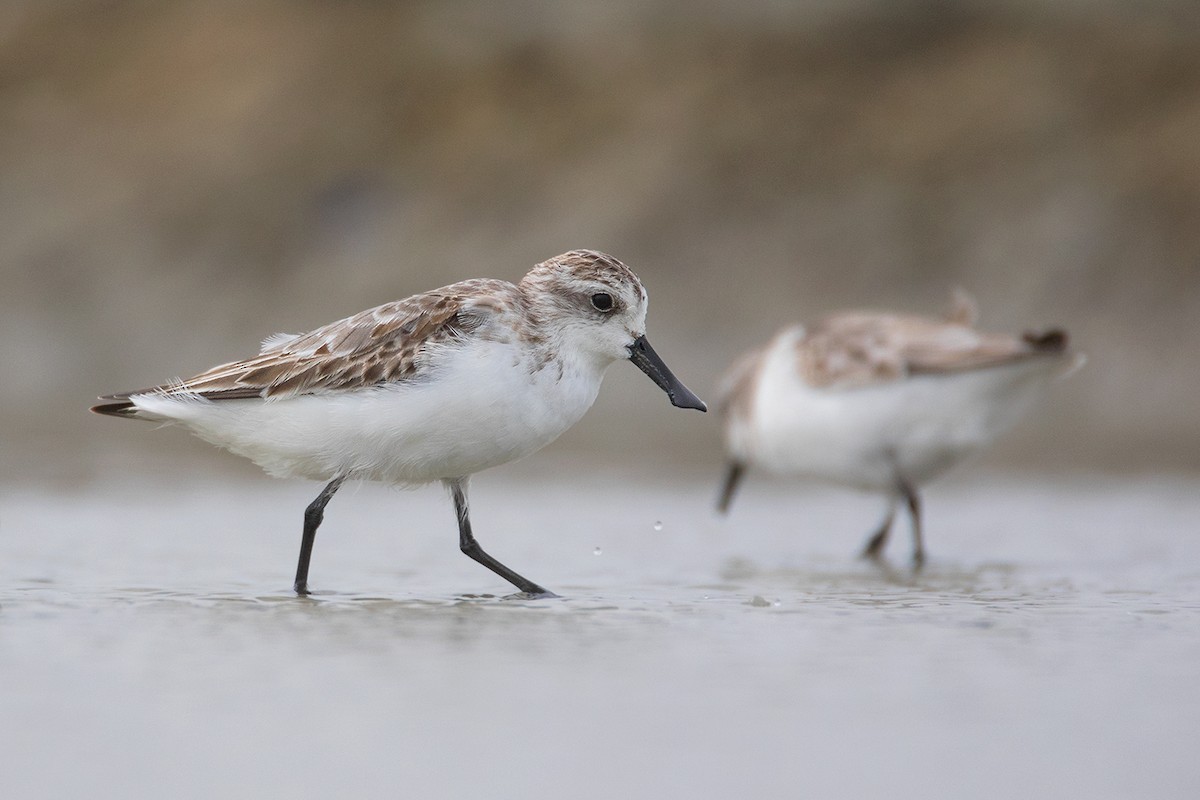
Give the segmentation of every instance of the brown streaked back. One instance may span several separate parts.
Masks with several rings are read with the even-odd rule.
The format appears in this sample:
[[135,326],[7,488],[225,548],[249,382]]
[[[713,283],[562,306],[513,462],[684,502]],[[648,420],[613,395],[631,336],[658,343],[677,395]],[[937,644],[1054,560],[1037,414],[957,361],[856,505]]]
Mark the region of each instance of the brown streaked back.
[[283,397],[357,389],[377,384],[416,379],[429,367],[431,349],[486,334],[487,320],[524,302],[516,286],[505,281],[477,279],[465,281],[370,309],[298,336],[270,337],[258,356],[217,366],[187,379],[145,389],[102,397],[106,402],[90,409],[97,413],[128,417],[132,407],[129,396],[154,392],[192,394],[212,400]]
[[875,312],[845,312],[827,317],[813,326],[797,344],[797,370],[806,382],[815,387],[853,388],[897,380],[910,375],[948,373],[998,366],[1050,353],[1062,353],[1067,345],[1066,332],[1059,330],[1021,336],[980,332],[964,324],[917,316]]

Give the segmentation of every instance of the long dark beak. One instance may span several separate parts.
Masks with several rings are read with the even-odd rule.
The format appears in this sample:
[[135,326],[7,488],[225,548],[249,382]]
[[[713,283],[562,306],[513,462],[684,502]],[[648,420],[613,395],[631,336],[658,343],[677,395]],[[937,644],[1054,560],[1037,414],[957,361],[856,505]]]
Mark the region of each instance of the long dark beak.
[[662,389],[666,392],[672,404],[677,407],[696,409],[706,413],[707,408],[704,402],[676,378],[657,354],[643,335],[629,345],[630,359],[636,366],[644,372]]

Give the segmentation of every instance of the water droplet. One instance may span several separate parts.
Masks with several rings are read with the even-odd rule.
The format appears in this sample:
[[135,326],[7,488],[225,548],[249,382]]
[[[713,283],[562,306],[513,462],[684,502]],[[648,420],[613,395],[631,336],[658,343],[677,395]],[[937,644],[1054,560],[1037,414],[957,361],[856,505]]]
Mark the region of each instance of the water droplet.
[[663,523],[660,521],[656,521],[653,526],[653,528],[656,532],[663,530]]
[[598,546],[594,548],[593,554],[594,556],[598,556],[602,555],[602,551],[600,547]]
[[772,604],[763,597],[759,595],[755,595],[748,604],[754,607],[768,607]]

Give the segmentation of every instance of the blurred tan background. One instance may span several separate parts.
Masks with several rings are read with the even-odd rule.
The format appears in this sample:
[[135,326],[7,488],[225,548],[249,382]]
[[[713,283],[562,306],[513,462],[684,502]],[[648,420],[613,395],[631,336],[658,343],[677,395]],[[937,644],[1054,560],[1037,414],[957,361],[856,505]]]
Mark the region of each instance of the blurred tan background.
[[[728,361],[782,324],[850,305],[939,313],[956,285],[976,295],[985,327],[1010,330],[1064,324],[1091,360],[987,460],[1003,468],[1142,470],[1195,469],[1200,461],[1200,5],[1189,0],[1130,3],[1041,0],[994,2],[584,2],[42,2],[0,5],[0,451],[3,479],[71,480],[114,469],[160,469],[173,456],[240,471],[236,460],[182,434],[86,414],[95,394],[144,386],[252,353],[267,333],[301,331],[385,301],[472,276],[518,279],[533,263],[575,246],[608,250],[638,271],[651,292],[650,338],[679,376],[708,399]],[[717,471],[717,420],[675,410],[637,370],[616,364],[594,411],[553,448],[560,458],[668,460],[678,456],[697,469]]]

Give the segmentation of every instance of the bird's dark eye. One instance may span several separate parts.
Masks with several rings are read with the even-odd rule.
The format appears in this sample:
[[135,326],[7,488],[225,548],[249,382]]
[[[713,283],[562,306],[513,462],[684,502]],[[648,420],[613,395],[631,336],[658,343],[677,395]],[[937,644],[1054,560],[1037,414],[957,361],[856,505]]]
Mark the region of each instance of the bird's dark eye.
[[593,307],[600,311],[605,312],[612,310],[614,303],[612,296],[607,293],[597,293],[592,295],[590,299]]

